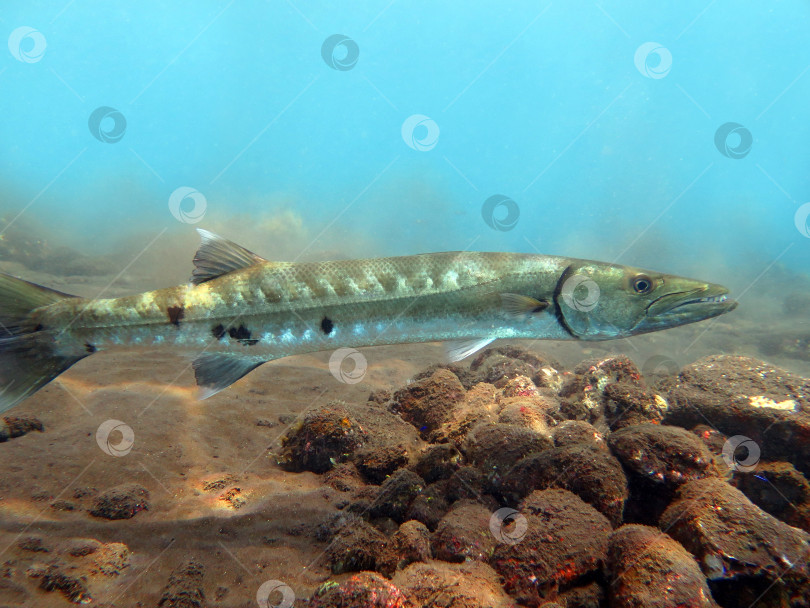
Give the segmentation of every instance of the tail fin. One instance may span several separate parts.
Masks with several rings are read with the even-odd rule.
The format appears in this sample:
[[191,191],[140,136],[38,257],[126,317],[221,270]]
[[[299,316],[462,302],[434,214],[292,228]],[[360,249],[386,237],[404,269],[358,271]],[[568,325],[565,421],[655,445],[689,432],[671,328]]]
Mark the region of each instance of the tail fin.
[[55,333],[35,323],[31,314],[35,310],[73,296],[56,291],[7,275],[0,273],[0,412],[7,410],[20,402],[88,354],[79,352],[64,353],[59,350],[54,339]]

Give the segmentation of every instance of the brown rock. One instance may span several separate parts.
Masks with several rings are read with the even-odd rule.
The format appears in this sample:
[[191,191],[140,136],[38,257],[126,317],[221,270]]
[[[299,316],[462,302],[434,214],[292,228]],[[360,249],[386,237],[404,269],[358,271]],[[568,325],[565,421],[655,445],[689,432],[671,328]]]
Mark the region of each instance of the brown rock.
[[446,369],[438,369],[429,377],[412,383],[394,394],[393,399],[394,410],[406,421],[413,425],[425,440],[442,424],[450,419],[453,411],[464,398],[466,391],[456,375]]
[[460,564],[431,561],[427,563],[415,563],[396,573],[392,581],[412,600],[417,608],[515,608],[515,604],[504,591],[499,583],[497,573],[486,564],[479,562],[469,562]]
[[397,587],[380,575],[374,572],[361,572],[339,583],[329,581],[321,586],[309,601],[308,606],[312,608],[415,608]]
[[516,462],[527,455],[539,452],[552,447],[551,439],[532,430],[514,425],[498,423],[489,425],[485,423],[477,426],[468,434],[464,442],[462,449],[469,463],[479,468],[488,478],[505,474]]
[[756,505],[773,516],[790,525],[810,532],[810,482],[789,463],[777,462],[759,462],[753,471],[736,471],[731,483],[740,490]]
[[139,511],[148,510],[149,491],[138,484],[130,483],[114,487],[97,496],[90,511],[91,515],[102,518],[112,520],[133,518]]
[[687,606],[691,608],[718,608],[712,597],[705,578],[696,561],[681,545],[659,529],[640,525],[626,525],[611,533],[608,555],[608,569],[611,581],[608,587],[611,606],[617,608],[669,608],[675,606]]
[[347,572],[357,572],[365,570],[375,570],[387,543],[386,537],[373,526],[360,519],[355,519],[346,525],[337,533],[326,551],[332,572],[336,574]]
[[591,424],[581,420],[567,420],[562,422],[554,429],[553,438],[555,447],[564,447],[578,444],[582,444],[607,451],[608,447],[603,434],[595,427]]
[[438,444],[429,446],[417,459],[412,468],[426,483],[432,483],[441,479],[447,479],[460,467],[461,453],[458,448],[451,444]]
[[659,526],[677,540],[697,559],[704,573],[710,580],[725,579],[736,579],[743,582],[747,579],[762,578],[793,593],[804,593],[805,601],[810,602],[810,534],[784,524],[749,501],[743,493],[717,478],[710,477],[686,483],[680,488],[676,499],[663,514]]
[[377,479],[391,472],[417,450],[419,443],[417,435],[412,427],[384,407],[371,404],[355,405],[333,400],[324,406],[309,411],[298,425],[291,429],[282,440],[283,447],[279,456],[279,462],[286,470],[324,473],[340,462],[352,460],[359,465],[366,463],[368,472]]
[[372,504],[370,511],[371,517],[388,517],[401,524],[407,519],[406,515],[411,504],[418,495],[424,490],[425,484],[419,476],[407,469],[401,469],[388,478],[382,485],[379,493]]
[[167,584],[164,588],[158,606],[160,608],[201,608],[205,606],[205,595],[203,589],[203,580],[205,572],[204,566],[198,561],[191,559],[174,570],[170,576]]
[[454,504],[450,511],[442,518],[431,538],[431,544],[434,556],[438,559],[450,562],[462,562],[470,560],[486,561],[490,556],[497,542],[489,527],[492,512],[478,502],[462,500]]
[[622,518],[624,503],[628,496],[627,480],[620,464],[613,456],[605,451],[584,444],[576,444],[564,447],[554,447],[538,454],[530,455],[516,463],[505,477],[501,490],[504,497],[514,501],[535,490],[554,488],[569,490],[594,507],[609,519],[614,526],[620,525]]
[[[538,606],[546,599],[554,599],[559,592],[586,582],[584,578],[598,571],[603,565],[606,557],[611,526],[606,518],[571,492],[563,490],[534,491],[519,505],[518,510],[525,519],[523,536],[511,535],[511,541],[497,545],[490,563],[503,578],[505,590],[523,605]],[[519,521],[515,519],[516,532]]]
[[381,573],[390,578],[396,570],[400,570],[414,562],[426,562],[431,558],[430,533],[426,526],[417,520],[408,520],[401,525],[388,542],[378,560],[378,569]]
[[668,407],[666,400],[661,396],[644,388],[637,383],[624,381],[609,384],[605,386],[604,395],[608,425],[614,430],[620,429],[630,425],[647,422],[660,423],[663,419]]

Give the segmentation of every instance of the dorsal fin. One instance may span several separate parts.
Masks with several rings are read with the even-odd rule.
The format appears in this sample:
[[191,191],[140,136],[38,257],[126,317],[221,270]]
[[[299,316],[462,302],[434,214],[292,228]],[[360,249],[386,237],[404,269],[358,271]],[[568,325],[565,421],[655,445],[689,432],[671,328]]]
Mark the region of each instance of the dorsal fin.
[[232,271],[246,268],[258,263],[267,262],[263,258],[240,246],[209,231],[197,228],[202,240],[201,244],[194,257],[193,261],[195,268],[190,279],[191,284],[197,285],[216,278]]

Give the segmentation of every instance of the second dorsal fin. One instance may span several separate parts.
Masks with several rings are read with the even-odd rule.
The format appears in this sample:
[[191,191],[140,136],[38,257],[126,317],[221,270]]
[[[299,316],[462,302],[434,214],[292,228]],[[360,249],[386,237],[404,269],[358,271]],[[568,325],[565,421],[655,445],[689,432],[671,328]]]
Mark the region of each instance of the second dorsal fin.
[[240,246],[211,232],[198,228],[197,230],[202,240],[201,244],[194,257],[193,261],[195,268],[190,279],[191,283],[197,285],[216,278],[230,272],[248,267],[258,263],[267,262],[263,258]]

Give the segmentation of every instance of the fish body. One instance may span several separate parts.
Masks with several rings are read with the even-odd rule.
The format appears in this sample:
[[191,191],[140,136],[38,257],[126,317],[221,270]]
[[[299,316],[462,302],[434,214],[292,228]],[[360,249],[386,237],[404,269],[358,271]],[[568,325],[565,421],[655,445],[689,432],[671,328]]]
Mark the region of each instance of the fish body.
[[98,351],[121,347],[165,347],[194,354],[195,375],[205,397],[220,391],[266,361],[297,354],[338,348],[434,341],[448,341],[450,359],[461,359],[496,339],[513,338],[603,340],[659,330],[716,316],[735,308],[722,286],[618,265],[562,257],[507,253],[450,252],[375,259],[298,263],[270,262],[210,232],[200,230],[203,242],[194,259],[195,269],[189,284],[115,299],[80,299],[5,275],[0,276],[0,319],[7,334],[0,339],[0,412],[15,405],[80,359]]

